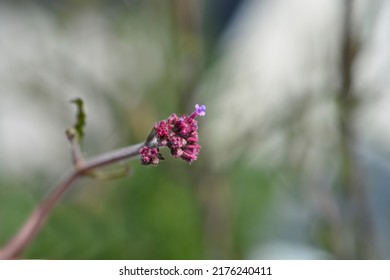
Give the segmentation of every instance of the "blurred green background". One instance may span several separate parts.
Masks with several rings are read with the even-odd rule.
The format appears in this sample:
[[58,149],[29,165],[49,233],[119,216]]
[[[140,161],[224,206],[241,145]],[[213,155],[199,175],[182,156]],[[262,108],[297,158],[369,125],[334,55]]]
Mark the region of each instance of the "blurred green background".
[[55,208],[46,225],[24,254],[24,258],[55,259],[385,259],[390,257],[390,131],[389,126],[390,6],[388,1],[231,0],[141,1],[137,0],[107,1],[100,0],[43,1],[0,1],[0,244],[5,244],[23,223],[32,210],[71,166],[71,155],[64,131],[74,123],[75,108],[68,102],[78,96],[84,100],[87,114],[86,138],[83,143],[83,152],[87,157],[143,141],[156,121],[166,118],[172,113],[191,114],[195,103],[207,105],[207,116],[199,119],[201,152],[198,160],[191,165],[171,158],[165,150],[166,159],[155,168],[139,165],[138,160],[130,161],[132,176],[110,181],[99,181],[88,178],[81,179]]

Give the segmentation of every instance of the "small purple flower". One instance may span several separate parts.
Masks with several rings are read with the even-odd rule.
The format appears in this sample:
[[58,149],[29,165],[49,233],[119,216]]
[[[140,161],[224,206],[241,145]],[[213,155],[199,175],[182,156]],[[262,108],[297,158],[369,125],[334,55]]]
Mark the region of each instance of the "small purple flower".
[[199,106],[197,103],[195,106],[196,112],[199,114],[197,115],[204,116],[205,116],[206,112],[205,114],[206,106],[204,105]]
[[159,151],[158,147],[166,146],[170,149],[171,153],[175,158],[179,157],[191,164],[197,158],[201,147],[198,143],[198,132],[197,134],[198,124],[194,117],[201,116],[205,116],[206,105],[195,105],[195,111],[190,116],[184,115],[180,117],[173,113],[167,120],[162,120],[154,125],[154,135],[157,142],[157,147],[144,146],[140,151],[141,160],[141,164],[146,165],[158,165],[159,160],[163,158]]
[[206,112],[205,114],[206,107],[207,106],[203,105],[196,104],[195,107],[195,111],[191,114],[190,118],[194,118],[199,115],[200,116],[205,116]]

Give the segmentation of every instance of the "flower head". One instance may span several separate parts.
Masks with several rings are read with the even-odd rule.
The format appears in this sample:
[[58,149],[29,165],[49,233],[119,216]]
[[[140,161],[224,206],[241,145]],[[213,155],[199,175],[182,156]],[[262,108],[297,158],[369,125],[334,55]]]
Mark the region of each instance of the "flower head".
[[160,153],[159,152],[159,148],[157,147],[153,147],[145,146],[141,148],[139,152],[141,157],[141,164],[144,165],[148,165],[157,166],[160,160],[164,159]]
[[189,116],[183,114],[180,118],[176,114],[172,114],[167,120],[162,120],[154,125],[154,134],[157,141],[157,147],[144,146],[140,151],[141,160],[141,164],[146,165],[157,165],[160,159],[163,159],[159,151],[158,147],[164,146],[168,147],[175,158],[180,158],[191,164],[197,158],[201,147],[198,143],[198,124],[194,117],[205,115],[206,106],[195,104],[195,111]]

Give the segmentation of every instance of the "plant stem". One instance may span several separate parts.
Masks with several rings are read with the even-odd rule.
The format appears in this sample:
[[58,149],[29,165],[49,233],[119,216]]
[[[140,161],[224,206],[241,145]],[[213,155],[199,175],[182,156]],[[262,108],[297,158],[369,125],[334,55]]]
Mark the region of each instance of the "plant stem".
[[58,184],[31,214],[25,223],[9,242],[0,251],[0,259],[14,259],[21,255],[24,249],[26,248],[39,232],[56,203],[58,203],[62,197],[70,188],[76,180],[97,168],[106,166],[126,159],[130,159],[137,156],[140,148],[147,143],[144,142],[127,147],[109,152],[93,158],[87,161],[83,162],[79,165],[75,165],[75,169],[61,181]]

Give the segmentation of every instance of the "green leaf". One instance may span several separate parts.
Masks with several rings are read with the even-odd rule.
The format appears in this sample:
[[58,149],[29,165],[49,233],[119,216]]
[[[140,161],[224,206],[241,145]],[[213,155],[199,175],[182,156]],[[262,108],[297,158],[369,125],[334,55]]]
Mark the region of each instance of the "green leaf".
[[84,108],[84,103],[82,99],[81,98],[77,98],[70,101],[75,104],[76,104],[77,108],[76,119],[74,126],[73,126],[77,134],[77,141],[80,143],[82,140],[84,136],[84,128],[86,124],[86,114]]

